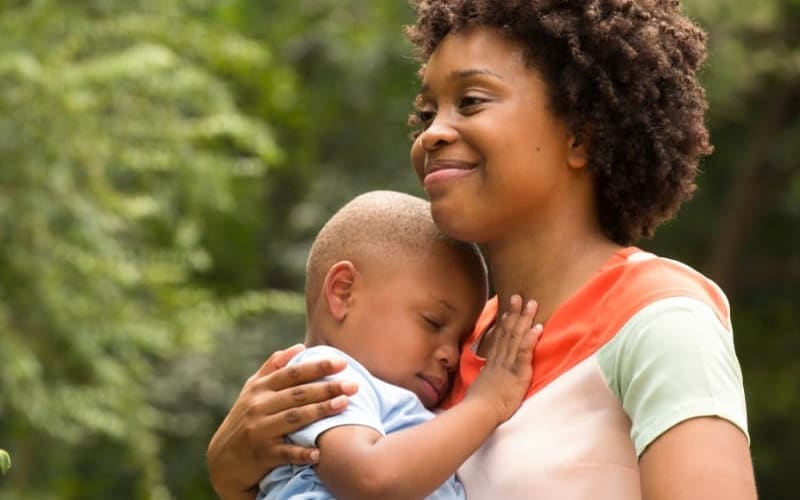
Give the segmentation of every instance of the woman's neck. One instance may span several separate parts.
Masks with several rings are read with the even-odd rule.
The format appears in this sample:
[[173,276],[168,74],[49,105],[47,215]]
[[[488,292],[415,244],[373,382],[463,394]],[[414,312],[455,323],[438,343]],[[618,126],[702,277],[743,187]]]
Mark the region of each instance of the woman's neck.
[[539,305],[536,321],[544,323],[558,307],[588,281],[595,272],[621,247],[607,238],[599,231],[569,231],[569,225],[549,231],[533,231],[523,236],[490,243],[483,247],[491,270],[493,282],[497,293],[501,312],[506,309],[512,294],[520,294],[524,300],[535,299]]

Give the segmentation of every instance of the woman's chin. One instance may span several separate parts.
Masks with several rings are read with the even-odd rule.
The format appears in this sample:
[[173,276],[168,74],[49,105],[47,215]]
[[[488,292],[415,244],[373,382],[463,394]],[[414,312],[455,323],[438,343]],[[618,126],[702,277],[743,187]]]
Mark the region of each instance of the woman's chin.
[[469,218],[459,211],[449,207],[445,204],[432,203],[431,207],[433,219],[437,226],[443,233],[449,237],[460,241],[473,242],[477,242],[481,240],[480,233]]

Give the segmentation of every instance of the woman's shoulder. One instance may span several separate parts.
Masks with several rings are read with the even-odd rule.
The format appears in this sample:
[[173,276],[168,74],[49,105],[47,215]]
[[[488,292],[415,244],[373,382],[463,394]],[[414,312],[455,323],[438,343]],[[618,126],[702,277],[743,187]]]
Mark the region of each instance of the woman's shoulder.
[[709,307],[726,328],[730,330],[730,307],[726,296],[717,284],[695,269],[679,261],[659,256],[634,248],[622,252],[618,259],[602,270],[601,275],[605,274],[605,288],[603,298],[602,314],[624,323],[637,313],[653,303],[672,298],[684,298],[703,303]]
[[718,314],[707,303],[694,298],[679,296],[657,300],[637,311],[606,345],[598,351],[598,362],[610,389],[618,398],[632,422],[632,435],[638,454],[642,453],[646,446],[667,429],[686,419],[703,416],[717,416],[733,423],[747,434],[747,422],[741,370],[736,354],[731,330],[719,320]]

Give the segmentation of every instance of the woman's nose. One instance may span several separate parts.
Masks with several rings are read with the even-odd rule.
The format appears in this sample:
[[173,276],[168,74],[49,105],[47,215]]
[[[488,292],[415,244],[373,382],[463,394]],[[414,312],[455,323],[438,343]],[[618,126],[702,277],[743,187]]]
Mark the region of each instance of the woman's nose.
[[422,131],[418,139],[423,149],[427,152],[432,151],[444,145],[454,142],[458,136],[458,131],[444,118],[444,114],[440,113],[436,117],[429,125],[426,129]]

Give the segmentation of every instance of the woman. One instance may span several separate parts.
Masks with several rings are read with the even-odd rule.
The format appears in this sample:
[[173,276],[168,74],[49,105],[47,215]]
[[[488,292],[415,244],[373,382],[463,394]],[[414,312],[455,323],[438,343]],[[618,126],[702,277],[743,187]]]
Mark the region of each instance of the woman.
[[[513,293],[536,299],[545,329],[535,354],[533,383],[524,404],[458,472],[469,498],[754,499],[756,494],[749,452],[741,374],[733,349],[727,299],[713,283],[682,264],[655,257],[630,245],[671,217],[692,192],[699,158],[712,150],[703,121],[707,101],[695,75],[705,57],[705,34],[682,14],[676,1],[658,0],[463,0],[417,1],[418,20],[407,32],[422,59],[422,88],[413,122],[420,127],[411,151],[413,166],[430,198],[435,223],[450,237],[480,243],[491,268],[497,298],[489,302],[462,354],[459,376],[449,403],[457,403],[482,366],[481,356],[493,341],[485,332]],[[313,461],[315,452],[284,446],[281,434],[341,409],[352,387],[310,381],[340,368],[333,362],[280,371],[286,353],[276,353],[248,382],[209,446],[209,468],[215,488],[224,498],[253,498],[247,489],[277,463]]]

